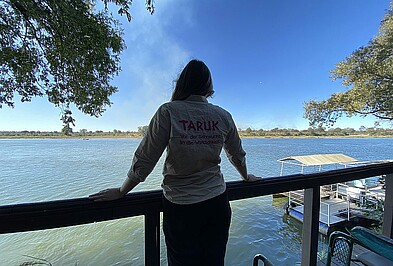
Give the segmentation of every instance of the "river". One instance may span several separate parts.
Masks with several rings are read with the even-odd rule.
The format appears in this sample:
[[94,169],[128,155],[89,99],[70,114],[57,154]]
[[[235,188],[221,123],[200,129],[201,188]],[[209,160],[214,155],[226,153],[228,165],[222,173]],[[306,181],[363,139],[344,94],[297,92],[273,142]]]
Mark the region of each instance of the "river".
[[[1,186],[0,201],[2,205],[84,197],[104,188],[118,186],[122,183],[130,166],[133,153],[141,139],[0,139],[0,176]],[[74,266],[95,265],[144,265],[144,228],[142,216],[118,220],[58,229],[0,235],[0,265],[18,266],[27,262],[39,262],[38,258],[48,260],[53,266],[70,265]],[[291,218],[284,215],[282,208],[285,202],[274,199],[271,195],[256,198],[231,202],[233,214],[226,259],[226,266],[252,265],[253,256],[258,253],[265,254],[275,265],[296,265],[300,262],[301,242],[301,224]],[[259,176],[271,177],[280,175],[280,165],[276,160],[293,155],[304,155],[322,153],[343,153],[360,161],[393,159],[393,139],[383,138],[298,138],[289,138],[277,139],[262,138],[258,139],[242,139],[243,145],[247,153],[247,161],[249,172]],[[148,179],[137,187],[134,191],[160,189],[163,157],[159,162]],[[226,181],[240,180],[239,176],[223,154],[221,165]],[[164,240],[161,233],[161,265],[167,265]],[[323,257],[326,252],[326,239],[320,235],[319,255]]]

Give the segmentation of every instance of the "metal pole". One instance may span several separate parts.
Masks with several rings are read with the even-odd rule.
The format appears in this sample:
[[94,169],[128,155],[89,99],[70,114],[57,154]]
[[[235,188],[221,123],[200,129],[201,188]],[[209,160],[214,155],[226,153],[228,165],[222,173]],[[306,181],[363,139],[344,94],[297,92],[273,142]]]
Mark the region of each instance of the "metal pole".
[[393,238],[393,173],[386,175],[385,182],[386,187],[385,188],[385,198],[384,209],[383,226],[382,231],[383,235],[384,235],[390,238]]
[[327,221],[329,228],[330,226],[330,204],[327,204],[327,214],[328,216]]
[[284,175],[283,174],[284,162],[281,162],[280,176]]

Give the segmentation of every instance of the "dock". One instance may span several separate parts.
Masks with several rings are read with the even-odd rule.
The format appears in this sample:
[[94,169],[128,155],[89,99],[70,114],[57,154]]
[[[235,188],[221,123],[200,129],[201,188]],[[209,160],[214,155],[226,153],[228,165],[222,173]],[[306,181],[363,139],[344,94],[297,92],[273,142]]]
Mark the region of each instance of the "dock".
[[[336,192],[332,193],[333,192],[326,193],[321,187],[320,215],[319,216],[319,232],[325,235],[329,235],[332,229],[341,227],[353,218],[356,207],[355,203],[348,200],[348,197],[338,197]],[[296,191],[291,191],[287,193],[288,199],[288,204],[286,207],[286,212],[287,214],[301,222],[303,222],[304,210],[303,202],[304,196],[304,190],[298,190]]]
[[[320,209],[319,224],[319,232],[327,236],[330,231],[330,228],[337,227],[341,224],[345,223],[350,220],[350,209],[356,207],[354,203],[350,203],[344,200],[336,198],[321,201]],[[304,207],[303,205],[299,205],[294,207],[289,208],[288,213],[290,216],[302,222],[303,222]]]

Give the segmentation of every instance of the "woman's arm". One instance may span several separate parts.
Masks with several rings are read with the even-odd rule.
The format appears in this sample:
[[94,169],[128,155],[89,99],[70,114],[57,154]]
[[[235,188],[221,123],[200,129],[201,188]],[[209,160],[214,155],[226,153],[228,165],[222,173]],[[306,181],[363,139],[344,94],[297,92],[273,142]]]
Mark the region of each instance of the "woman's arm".
[[89,199],[96,201],[106,201],[118,199],[123,197],[136,186],[141,182],[145,181],[146,177],[150,174],[165,149],[169,140],[170,125],[169,114],[167,114],[165,109],[161,106],[154,115],[150,122],[147,134],[142,140],[137,149],[134,155],[133,161],[130,170],[129,170],[126,178],[121,187],[106,189],[94,194],[90,195]]
[[123,183],[121,187],[116,188],[112,188],[106,189],[94,194],[90,195],[89,194],[89,199],[93,200],[94,201],[106,201],[115,200],[123,197],[136,186],[140,182],[136,182],[127,177]]
[[247,173],[246,158],[245,159],[246,154],[242,147],[241,141],[237,130],[231,116],[229,120],[232,125],[232,127],[228,134],[227,138],[224,143],[224,149],[226,152],[228,158],[231,163],[236,169],[239,173],[244,181],[249,182],[259,181],[263,179],[260,177],[256,177],[255,175]]
[[258,177],[252,174],[248,174],[247,171],[246,165],[245,164],[243,165],[234,165],[237,170],[240,174],[243,180],[247,182],[253,182],[262,180],[262,177]]

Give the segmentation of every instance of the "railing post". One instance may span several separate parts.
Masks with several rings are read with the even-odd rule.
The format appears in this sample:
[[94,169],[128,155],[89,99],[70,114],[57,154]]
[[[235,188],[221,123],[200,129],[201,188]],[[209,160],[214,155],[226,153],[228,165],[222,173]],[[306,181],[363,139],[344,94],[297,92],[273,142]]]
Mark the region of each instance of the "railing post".
[[390,238],[393,238],[393,173],[389,174],[387,174],[385,180],[386,187],[385,188],[385,199],[384,208],[383,227],[383,235],[384,235]]
[[154,212],[154,211],[145,215],[145,266],[160,266],[160,212],[158,211]]
[[330,206],[328,203],[327,208],[327,223],[329,227],[330,225]]
[[319,229],[320,202],[320,201],[320,186],[304,190],[304,208],[303,223],[302,246],[302,266],[313,266],[317,264],[318,239]]

